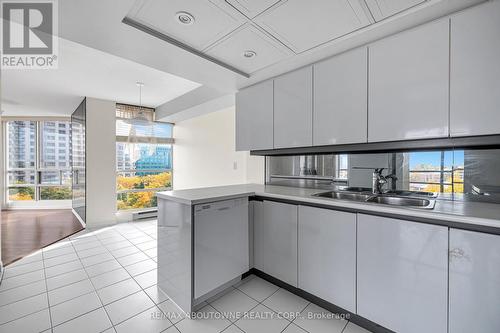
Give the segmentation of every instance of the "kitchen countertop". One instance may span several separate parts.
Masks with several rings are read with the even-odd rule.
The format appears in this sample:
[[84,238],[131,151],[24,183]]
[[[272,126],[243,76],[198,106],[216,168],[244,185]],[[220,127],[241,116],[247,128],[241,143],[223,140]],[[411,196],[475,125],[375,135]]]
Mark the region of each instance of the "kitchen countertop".
[[314,204],[364,213],[382,214],[390,216],[404,217],[427,220],[431,222],[441,222],[451,223],[455,226],[466,225],[484,227],[488,229],[495,228],[500,232],[500,204],[442,200],[436,200],[435,208],[431,210],[405,207],[397,207],[380,204],[314,197],[310,195],[320,192],[324,192],[327,190],[270,185],[246,184],[234,185],[192,189],[168,191],[156,193],[158,198],[169,200],[188,205],[193,205],[248,196],[256,196],[273,199],[278,199]]

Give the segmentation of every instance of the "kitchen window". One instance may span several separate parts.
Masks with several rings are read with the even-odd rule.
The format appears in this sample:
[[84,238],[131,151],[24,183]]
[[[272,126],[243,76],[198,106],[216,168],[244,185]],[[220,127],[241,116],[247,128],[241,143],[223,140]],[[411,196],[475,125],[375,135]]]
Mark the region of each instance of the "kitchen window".
[[[71,173],[69,168],[70,156],[70,147],[66,144],[56,151],[53,147],[59,142],[65,141],[70,132],[70,123],[66,121],[44,121],[15,120],[5,122],[6,136],[6,164],[7,204],[11,205],[17,202],[34,202],[48,200],[71,200]],[[66,134],[53,134],[53,129],[56,125],[65,129]]]
[[117,190],[117,204],[118,210],[128,210],[132,209],[139,210],[157,207],[156,192],[172,189],[172,148],[173,140],[172,136],[173,124],[154,121],[154,109],[128,105],[117,104],[116,117],[116,142]]

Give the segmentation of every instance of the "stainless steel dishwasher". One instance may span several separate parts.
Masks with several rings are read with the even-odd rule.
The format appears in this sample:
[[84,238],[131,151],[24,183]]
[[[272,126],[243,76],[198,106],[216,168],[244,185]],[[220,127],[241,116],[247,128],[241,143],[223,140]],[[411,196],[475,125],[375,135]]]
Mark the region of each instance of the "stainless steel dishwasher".
[[194,215],[194,298],[197,299],[213,291],[238,277],[249,270],[249,252],[248,197],[211,203],[196,205]]

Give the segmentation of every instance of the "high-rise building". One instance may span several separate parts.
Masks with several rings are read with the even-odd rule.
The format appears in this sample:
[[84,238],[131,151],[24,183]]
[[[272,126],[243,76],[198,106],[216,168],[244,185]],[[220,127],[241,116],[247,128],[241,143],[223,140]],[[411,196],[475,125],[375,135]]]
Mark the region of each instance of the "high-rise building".
[[156,146],[153,153],[151,154],[148,147],[141,147],[140,157],[135,163],[135,168],[138,170],[152,170],[171,169],[171,146]]

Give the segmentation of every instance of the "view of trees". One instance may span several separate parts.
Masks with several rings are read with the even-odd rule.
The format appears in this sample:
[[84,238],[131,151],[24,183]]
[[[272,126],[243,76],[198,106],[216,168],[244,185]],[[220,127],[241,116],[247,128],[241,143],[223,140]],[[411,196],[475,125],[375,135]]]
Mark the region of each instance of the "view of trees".
[[[117,178],[117,191],[165,188],[171,187],[171,172],[164,172],[157,174],[146,174],[138,173],[134,176],[119,175]],[[156,191],[139,191],[137,192],[119,193],[117,196],[119,210],[126,209],[134,209],[154,207],[157,205],[157,200],[155,195]]]
[[44,187],[40,189],[40,196],[41,200],[68,200],[72,199],[72,192],[70,187]]
[[[40,187],[40,200],[70,200],[72,197],[72,192],[70,187]],[[14,201],[30,201],[35,199],[35,187],[18,187],[16,188],[9,188],[9,200]]]
[[9,200],[14,201],[27,201],[34,200],[35,194],[35,189],[31,187],[20,187],[16,188],[10,188],[9,191]]

